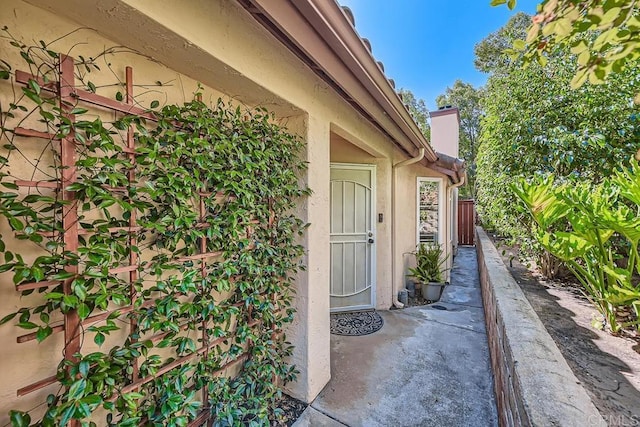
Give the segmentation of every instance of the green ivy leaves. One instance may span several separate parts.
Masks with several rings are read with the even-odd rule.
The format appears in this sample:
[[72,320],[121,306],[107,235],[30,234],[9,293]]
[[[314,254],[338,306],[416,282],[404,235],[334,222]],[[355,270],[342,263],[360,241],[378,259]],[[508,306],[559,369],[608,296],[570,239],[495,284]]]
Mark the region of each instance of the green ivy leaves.
[[[264,109],[249,111],[220,101],[211,107],[198,100],[175,106],[150,102],[157,124],[134,116],[119,117],[110,123],[90,116],[91,111],[81,105],[68,106],[75,120],[71,121],[36,81],[31,80],[4,116],[36,113],[57,138],[74,134],[77,144],[76,181],[63,190],[74,193],[79,219],[78,250],[71,252],[63,246],[61,214],[71,204],[60,200],[60,190],[27,193],[17,186],[5,167],[11,164],[11,153],[21,151],[10,129],[1,129],[8,139],[0,158],[0,214],[9,224],[15,237],[29,242],[45,254],[34,259],[0,241],[0,248],[5,260],[0,272],[10,272],[23,294],[42,293],[39,305],[22,308],[4,317],[0,323],[11,323],[45,341],[60,329],[60,316],[75,311],[81,322],[82,350],[60,362],[56,375],[62,390],[47,397],[47,409],[39,424],[45,426],[67,426],[71,420],[81,420],[83,425],[95,425],[94,413],[99,407],[107,412],[106,425],[135,426],[142,424],[185,426],[206,409],[219,425],[265,425],[281,384],[294,379],[298,371],[285,361],[293,350],[281,331],[293,318],[291,287],[304,250],[297,239],[307,226],[292,214],[298,200],[310,192],[299,185],[299,174],[307,167],[298,155],[304,144],[274,121],[274,116]],[[51,59],[45,66],[32,68],[44,81],[54,81],[59,57],[44,44],[36,49],[14,42],[27,65],[38,65],[44,55],[32,55],[38,49]],[[76,64],[83,86],[95,94],[101,89],[85,78],[87,73],[99,71],[94,59],[80,57]],[[14,427],[33,423],[28,412],[11,411]],[[135,151],[123,149],[127,129],[134,129]],[[227,379],[224,367],[233,362],[242,368],[238,376]],[[1,60],[0,78],[11,77],[13,67]],[[63,169],[56,163],[45,166],[59,179]],[[148,376],[153,376],[126,393],[123,389]],[[130,219],[136,218],[136,228],[131,230]],[[115,99],[122,102],[124,95],[118,91]]]

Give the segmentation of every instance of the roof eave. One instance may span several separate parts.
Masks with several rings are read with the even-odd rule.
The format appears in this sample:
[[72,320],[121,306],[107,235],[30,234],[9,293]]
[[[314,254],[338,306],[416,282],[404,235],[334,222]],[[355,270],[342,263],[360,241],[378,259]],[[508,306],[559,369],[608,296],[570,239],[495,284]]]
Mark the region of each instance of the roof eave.
[[[409,155],[414,155],[415,149],[425,148],[425,158],[431,162],[437,161],[437,155],[414,121],[393,87],[357,33],[341,7],[333,0],[239,0],[242,5],[264,26],[306,63],[318,75],[333,86],[345,100],[353,105],[370,121],[385,133],[398,146]],[[359,101],[358,92],[364,90],[373,99],[395,126],[394,130],[376,118],[377,113]],[[314,34],[306,34],[307,40],[300,40],[300,28],[294,28],[303,21],[315,33],[316,39],[312,39]],[[326,62],[328,49],[338,62],[329,66]],[[293,9],[300,15],[289,21],[281,17],[294,17]],[[349,76],[340,71],[348,71]],[[393,137],[399,133],[401,138]]]

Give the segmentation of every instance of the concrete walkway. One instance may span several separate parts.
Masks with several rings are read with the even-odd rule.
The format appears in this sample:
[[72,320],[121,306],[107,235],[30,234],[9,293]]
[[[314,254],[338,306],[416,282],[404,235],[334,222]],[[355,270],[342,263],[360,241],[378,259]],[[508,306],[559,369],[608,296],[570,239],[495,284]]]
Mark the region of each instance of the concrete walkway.
[[347,426],[351,427],[402,426],[497,426],[497,417],[492,376],[482,306],[475,248],[461,248],[454,262],[451,280],[439,302],[428,306],[380,312],[386,323],[381,330],[371,335],[359,337],[331,336],[331,363],[332,379],[294,425],[298,427],[311,426]]

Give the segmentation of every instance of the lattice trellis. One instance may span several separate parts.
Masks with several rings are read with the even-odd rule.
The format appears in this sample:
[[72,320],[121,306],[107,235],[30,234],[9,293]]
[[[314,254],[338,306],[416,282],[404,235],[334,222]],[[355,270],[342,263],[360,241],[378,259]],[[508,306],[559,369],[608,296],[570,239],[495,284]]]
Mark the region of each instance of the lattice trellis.
[[[107,228],[105,232],[120,236],[124,233],[128,236],[128,264],[108,268],[108,276],[128,275],[130,302],[83,318],[75,308],[65,313],[63,322],[52,326],[52,334],[64,333],[64,358],[71,363],[77,362],[76,356],[82,349],[81,338],[86,328],[111,318],[128,319],[128,341],[135,342],[141,338],[136,313],[155,306],[160,297],[147,297],[139,304],[142,263],[137,247],[140,239],[150,230],[140,225],[137,211],[133,209],[128,217],[119,219],[121,225]],[[61,205],[59,230],[38,233],[47,239],[60,239],[71,258],[81,249],[83,240],[98,232],[81,226],[81,208],[73,188],[79,181],[76,165],[78,152],[83,142],[77,138],[72,131],[59,140],[55,134],[17,126],[13,131],[15,137],[46,140],[59,146],[59,179],[43,181],[16,180],[15,185],[24,188],[45,189],[55,192]],[[59,82],[50,82],[22,71],[15,72],[15,82],[27,86],[34,81],[42,90],[57,98],[62,115],[72,126],[75,121],[74,108],[83,104],[116,114],[132,115],[147,121],[158,120],[152,113],[135,105],[134,98],[133,72],[131,67],[126,67],[125,100],[118,101],[76,87],[74,58],[60,55]],[[198,358],[207,358],[212,349],[221,347],[233,337],[234,327],[231,323],[221,336],[212,336],[209,324],[212,319],[202,319],[199,329],[185,321],[180,330],[200,329],[201,346],[193,351],[175,358],[147,375],[141,374],[138,358],[133,359],[130,381],[119,390],[120,395],[135,391],[157,378]],[[130,197],[132,187],[138,184],[136,162],[136,124],[129,124],[123,139],[122,153],[133,165],[127,172],[128,187],[113,187],[105,184],[104,189],[125,199]],[[207,236],[199,237],[197,252],[170,260],[179,263],[191,263],[203,278],[209,273],[210,262],[220,259],[224,254],[219,250],[211,250]],[[16,290],[20,292],[32,290],[52,289],[61,286],[66,296],[74,295],[74,280],[80,273],[78,262],[67,262],[64,268],[69,277],[62,280],[43,280],[16,284]],[[197,192],[199,198],[197,212],[198,221],[196,227],[204,229],[210,226],[206,218],[212,214],[211,204],[219,205],[235,200],[233,195],[219,193],[212,189]],[[236,309],[234,317],[246,319],[246,327],[261,330],[261,321],[253,318],[253,304],[242,301],[236,301],[228,306]],[[268,218],[254,219],[238,225],[249,241],[255,227],[273,230],[276,220],[274,212],[270,211]],[[252,344],[250,339],[245,345],[245,350],[228,360],[222,360],[218,369],[209,374],[213,376],[225,373],[229,368],[247,361],[250,355],[248,349]],[[17,396],[23,396],[58,382],[57,376],[53,375],[18,389]],[[208,396],[206,387],[202,387],[202,400],[205,406],[198,416],[190,422],[189,427],[212,422],[210,408],[206,407]],[[160,331],[144,337],[145,341],[159,343],[170,334],[166,331]],[[37,331],[19,336],[16,342],[23,343],[37,339]],[[277,306],[278,296],[274,294],[266,296]],[[271,329],[266,331],[275,339],[280,331]],[[80,424],[76,419],[69,424],[75,427]],[[109,396],[108,400],[115,400],[118,396]],[[230,277],[231,283],[238,277]]]

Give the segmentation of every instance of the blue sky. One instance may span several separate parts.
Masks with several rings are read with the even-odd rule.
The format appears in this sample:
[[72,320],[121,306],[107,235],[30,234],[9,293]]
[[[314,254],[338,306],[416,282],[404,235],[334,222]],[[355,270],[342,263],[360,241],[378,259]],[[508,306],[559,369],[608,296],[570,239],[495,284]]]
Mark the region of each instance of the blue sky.
[[419,98],[424,99],[430,109],[435,109],[435,98],[458,79],[477,85],[485,84],[486,76],[475,69],[473,64],[475,44],[502,26],[518,10],[534,14],[538,0],[519,0],[516,11],[511,11],[505,6],[491,8],[489,0],[338,0],[341,5],[347,6],[354,12],[356,29],[361,37],[366,37],[371,41],[373,53],[376,59],[383,62],[387,76],[395,80],[397,88],[408,88]]

